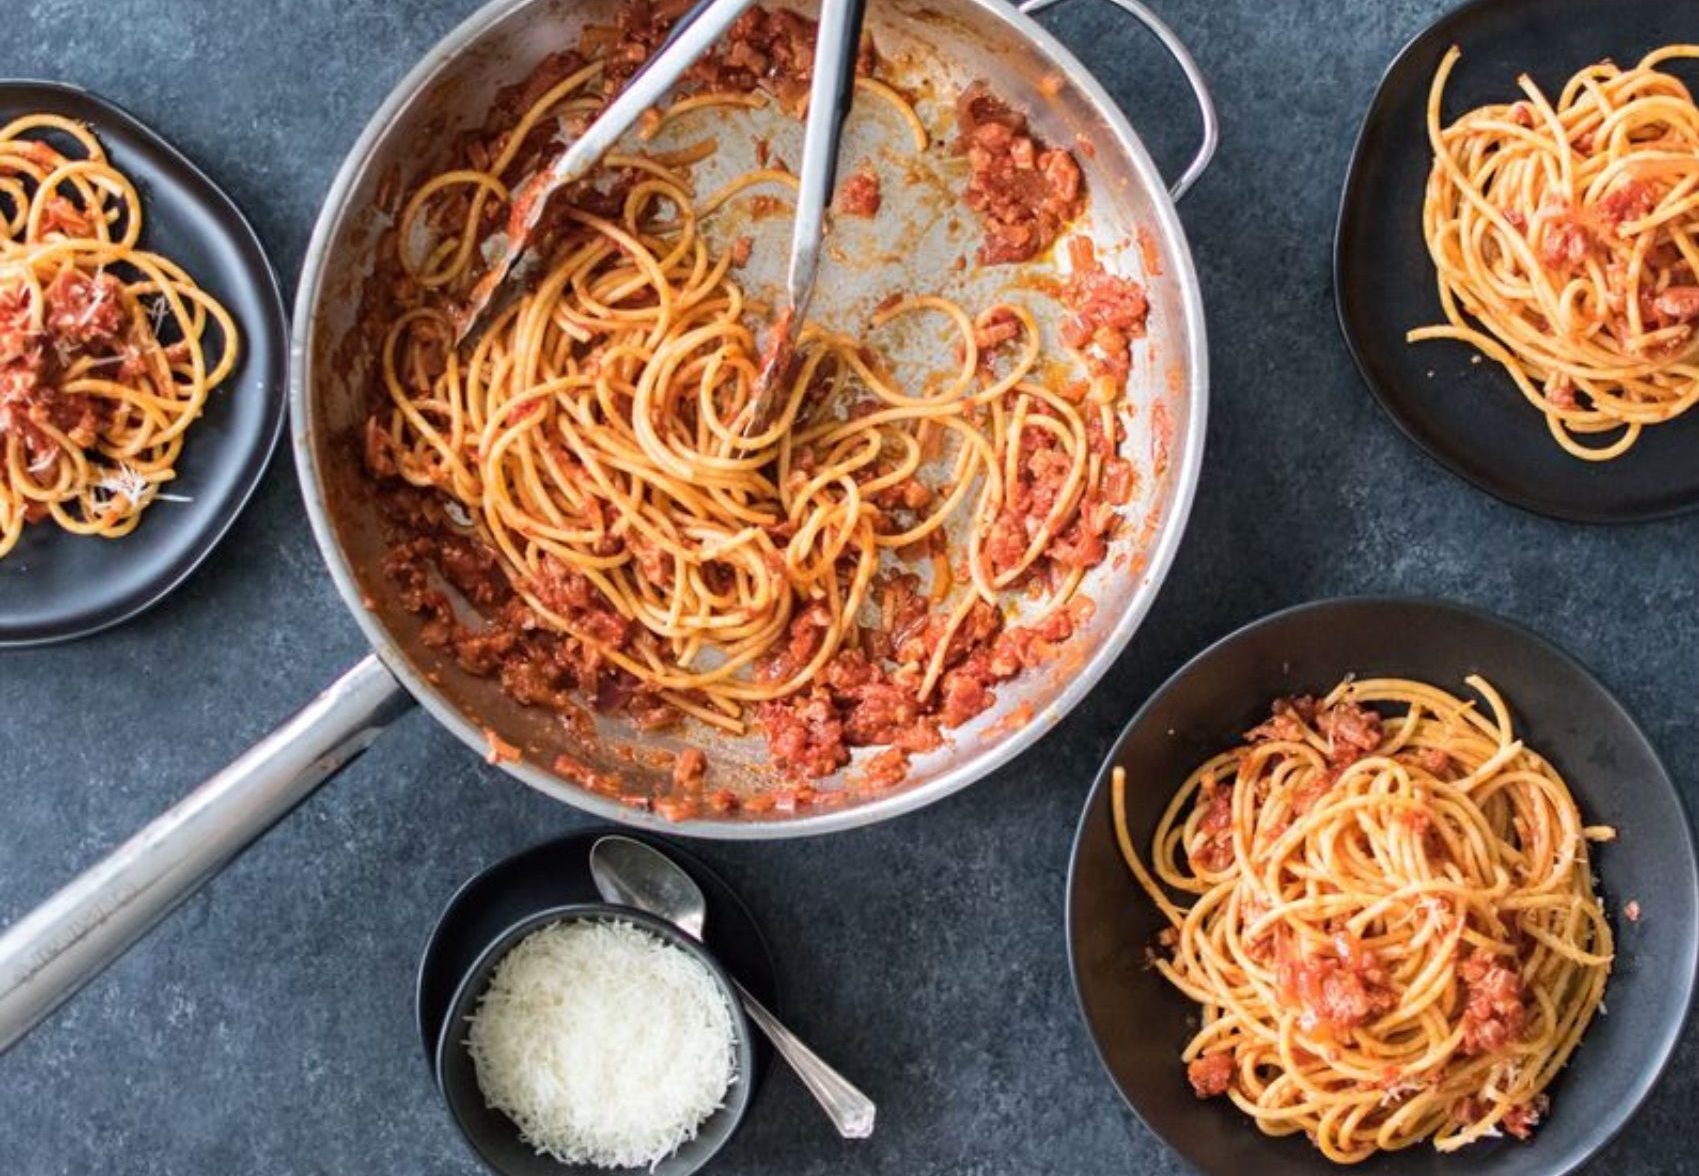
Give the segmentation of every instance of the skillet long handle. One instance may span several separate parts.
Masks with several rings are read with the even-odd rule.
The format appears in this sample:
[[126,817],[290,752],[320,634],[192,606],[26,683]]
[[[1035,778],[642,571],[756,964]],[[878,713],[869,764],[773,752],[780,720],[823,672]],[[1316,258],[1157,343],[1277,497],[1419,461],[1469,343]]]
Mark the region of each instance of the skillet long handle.
[[0,935],[0,1049],[2,1053],[129,948],[167,914],[357,754],[411,704],[411,699],[377,657],[371,654],[280,727]]

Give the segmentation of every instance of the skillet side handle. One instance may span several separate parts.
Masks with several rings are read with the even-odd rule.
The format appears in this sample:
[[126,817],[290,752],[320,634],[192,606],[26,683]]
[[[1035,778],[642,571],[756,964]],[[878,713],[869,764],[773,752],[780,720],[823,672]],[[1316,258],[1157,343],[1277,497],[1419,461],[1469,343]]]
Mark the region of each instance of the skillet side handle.
[[[1177,203],[1201,176],[1213,158],[1219,142],[1219,122],[1214,102],[1202,73],[1191,54],[1172,29],[1139,0],[1109,0],[1115,5],[1139,21],[1164,47],[1180,67],[1192,91],[1202,119],[1202,143],[1182,175],[1169,188],[1171,198]],[[1025,0],[1017,7],[1023,15],[1031,16],[1064,2],[1064,0]]]
[[0,935],[0,1053],[6,1050],[130,947],[167,914],[374,740],[384,727],[412,704],[409,696],[374,654],[359,663],[306,707]]

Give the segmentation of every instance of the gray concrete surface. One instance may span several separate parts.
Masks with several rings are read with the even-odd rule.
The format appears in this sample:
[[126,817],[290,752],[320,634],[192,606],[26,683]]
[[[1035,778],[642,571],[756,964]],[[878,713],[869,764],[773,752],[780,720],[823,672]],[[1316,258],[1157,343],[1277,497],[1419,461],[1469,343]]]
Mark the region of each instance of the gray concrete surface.
[[[1499,505],[1439,471],[1393,431],[1360,385],[1335,329],[1329,278],[1332,225],[1347,152],[1376,78],[1398,46],[1443,8],[1441,1],[1221,3],[1157,0],[1213,81],[1227,133],[1216,165],[1182,208],[1205,286],[1215,371],[1208,460],[1188,538],[1149,623],[1088,702],[1020,761],[961,795],[887,826],[805,843],[701,847],[740,886],[777,946],[787,1010],[796,1027],[881,1100],[880,1134],[868,1144],[838,1143],[789,1077],[776,1074],[716,1172],[729,1176],[1160,1173],[1184,1169],[1119,1103],[1094,1061],[1068,986],[1060,913],[1073,821],[1099,759],[1137,703],[1188,655],[1230,628],[1277,607],[1332,593],[1428,592],[1489,606],[1558,640],[1596,670],[1648,728],[1691,801],[1699,803],[1699,519],[1611,530],[1559,525]],[[414,1035],[412,993],[416,958],[442,901],[473,870],[581,822],[478,761],[416,713],[0,1064],[0,1174],[470,1173],[477,1170],[442,1111]],[[290,465],[280,460],[216,557],[163,606],[121,629],[67,647],[0,656],[0,917],[13,920],[316,692],[363,651],[313,547]],[[199,161],[251,215],[289,288],[332,169],[392,82],[473,5],[471,0],[315,0],[238,6],[209,0],[0,0],[0,75],[74,80],[130,107]],[[1172,172],[1196,133],[1173,68],[1105,6],[1077,0],[1046,20],[1096,68]],[[1626,1176],[1696,1170],[1690,1135],[1699,1097],[1699,1040],[1691,1026],[1676,1063],[1632,1127],[1588,1171]]]

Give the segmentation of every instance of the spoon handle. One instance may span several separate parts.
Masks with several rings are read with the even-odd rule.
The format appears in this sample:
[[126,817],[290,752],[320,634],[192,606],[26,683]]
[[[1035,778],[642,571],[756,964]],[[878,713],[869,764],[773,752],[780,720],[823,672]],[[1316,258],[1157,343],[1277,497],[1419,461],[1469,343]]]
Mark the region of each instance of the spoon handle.
[[874,1127],[876,1108],[871,1100],[802,1042],[734,978],[733,982],[748,1016],[768,1036],[778,1053],[785,1059],[831,1120],[842,1137],[863,1138],[870,1136]]

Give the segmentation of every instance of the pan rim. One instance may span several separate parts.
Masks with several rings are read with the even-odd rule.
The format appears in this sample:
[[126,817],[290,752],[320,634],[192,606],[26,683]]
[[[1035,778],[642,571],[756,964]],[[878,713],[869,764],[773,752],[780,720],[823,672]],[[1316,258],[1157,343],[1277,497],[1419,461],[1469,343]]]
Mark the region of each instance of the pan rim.
[[[1185,436],[1173,468],[1174,494],[1146,556],[1145,570],[1128,608],[1040,716],[928,781],[862,804],[776,819],[692,819],[676,822],[573,785],[527,760],[500,764],[503,770],[550,797],[607,820],[662,834],[730,840],[764,840],[818,835],[880,822],[924,807],[993,773],[1036,743],[1090,693],[1140,628],[1171,568],[1187,526],[1202,465],[1208,409],[1208,355],[1201,290],[1190,248],[1166,184],[1124,112],[1069,50],[1033,18],[995,0],[965,0],[986,19],[1012,29],[1066,76],[1114,135],[1129,173],[1150,195],[1152,227],[1158,231],[1166,267],[1162,281],[1176,283],[1187,344]],[[373,651],[415,700],[468,747],[481,754],[487,747],[483,729],[413,667],[399,641],[362,601],[362,592],[330,517],[317,455],[309,375],[318,325],[314,311],[322,291],[330,242],[350,209],[350,199],[389,129],[441,71],[499,23],[544,0],[489,0],[435,44],[392,88],[344,157],[325,196],[305,253],[294,308],[290,348],[289,407],[291,440],[301,490],[319,551],[344,603]]]

